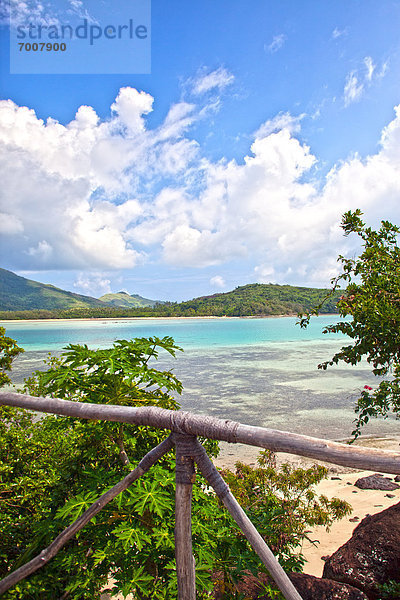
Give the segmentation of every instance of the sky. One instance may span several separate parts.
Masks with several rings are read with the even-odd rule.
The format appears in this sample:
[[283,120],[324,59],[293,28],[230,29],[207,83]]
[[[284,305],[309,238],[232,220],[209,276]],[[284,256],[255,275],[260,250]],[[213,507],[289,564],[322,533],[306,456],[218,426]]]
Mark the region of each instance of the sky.
[[[396,0],[274,0],[190,0],[153,0],[145,40],[107,40],[68,42],[64,56],[49,51],[40,75],[33,61],[44,58],[25,51],[17,55],[15,32],[7,16],[11,10],[14,26],[32,23],[58,27],[65,22],[116,26],[132,19],[135,25],[143,23],[151,0],[10,0],[8,5],[0,1],[0,246],[1,266],[23,276],[75,292],[95,296],[122,290],[154,299],[178,301],[229,290],[253,282],[326,287],[338,271],[337,255],[352,256],[358,252],[357,240],[344,237],[340,225],[343,212],[360,208],[367,223],[376,227],[383,218],[400,225],[400,3]],[[137,61],[134,48],[146,48]]]

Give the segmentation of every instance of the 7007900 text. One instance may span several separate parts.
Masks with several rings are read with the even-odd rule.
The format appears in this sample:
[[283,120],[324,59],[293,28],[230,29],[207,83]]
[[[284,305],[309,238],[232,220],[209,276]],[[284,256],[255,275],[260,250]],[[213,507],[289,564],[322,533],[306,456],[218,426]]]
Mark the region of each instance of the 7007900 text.
[[63,43],[53,42],[55,43],[47,42],[48,43],[42,42],[38,43],[34,42],[35,43],[23,42],[19,42],[18,44],[20,52],[24,51],[31,52],[29,51],[38,52],[48,52],[53,51],[57,52],[59,51],[64,52],[67,48],[66,43],[62,42]]

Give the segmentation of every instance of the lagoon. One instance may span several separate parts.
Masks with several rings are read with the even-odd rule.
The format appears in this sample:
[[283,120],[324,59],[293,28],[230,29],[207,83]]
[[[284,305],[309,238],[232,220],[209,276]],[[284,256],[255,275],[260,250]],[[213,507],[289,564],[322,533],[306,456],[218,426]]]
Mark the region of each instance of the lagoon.
[[[297,342],[317,340],[324,338],[321,332],[324,326],[335,321],[336,315],[314,318],[307,329],[302,329],[298,326],[296,317],[258,318],[227,318],[215,317],[191,318],[94,319],[80,320],[24,321],[2,322],[0,325],[6,328],[10,336],[15,338],[27,351],[50,350],[60,350],[69,343],[86,343],[92,347],[105,347],[117,339],[154,336],[162,337],[167,335],[173,337],[178,345],[182,346],[185,350],[215,347],[265,345],[276,342]],[[341,335],[329,336],[338,339]]]
[[[174,359],[168,356],[160,356],[159,368],[173,370],[183,383],[184,389],[180,402],[183,409],[253,424],[333,439],[342,439],[351,435],[354,417],[353,404],[363,386],[376,383],[366,364],[355,367],[336,366],[326,371],[317,370],[317,364],[330,358],[347,339],[343,336],[322,333],[324,327],[337,319],[337,315],[326,315],[313,319],[308,329],[303,330],[297,325],[295,317],[264,318],[214,318],[132,319],[2,322],[9,336],[14,338],[27,351],[15,362],[14,381],[19,384],[34,369],[39,368],[48,352],[59,353],[68,343],[85,343],[92,347],[108,347],[114,340],[153,336],[170,336],[185,350]],[[399,424],[393,419],[373,421],[366,430],[366,434],[381,435],[397,433]]]

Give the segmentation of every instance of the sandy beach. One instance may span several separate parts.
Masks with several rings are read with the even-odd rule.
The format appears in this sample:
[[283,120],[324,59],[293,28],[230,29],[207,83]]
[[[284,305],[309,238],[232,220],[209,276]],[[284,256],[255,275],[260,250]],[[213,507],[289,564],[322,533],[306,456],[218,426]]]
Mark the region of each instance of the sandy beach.
[[[358,478],[372,474],[375,471],[358,471],[354,469],[334,465],[283,453],[277,453],[277,465],[287,462],[295,466],[306,467],[316,463],[325,465],[329,470],[328,475],[316,488],[317,492],[330,498],[337,497],[350,503],[352,507],[352,514],[333,524],[328,532],[321,525],[310,530],[309,539],[318,543],[305,542],[303,546],[303,552],[307,560],[303,572],[321,577],[324,565],[322,557],[329,556],[334,552],[350,538],[355,527],[368,514],[375,514],[400,501],[400,489],[391,492],[376,490],[362,490],[354,486]],[[233,469],[235,462],[240,461],[253,465],[257,462],[258,449],[249,446],[221,443],[221,454],[215,462],[219,467]],[[355,444],[360,446],[395,451],[400,451],[400,435],[387,437],[368,437],[359,439]]]
[[[94,321],[117,321],[148,320],[165,320],[194,319],[198,320],[217,319],[238,319],[247,318],[249,317],[205,316],[193,316],[187,317],[179,316],[148,316],[144,317],[135,316],[131,317],[84,317],[80,318],[76,317],[72,318],[64,318],[56,319],[58,318],[38,319],[17,319],[1,320],[2,327],[8,323],[66,323],[71,322]],[[277,315],[278,317],[291,316],[297,316],[295,315]],[[267,316],[259,318],[273,318]]]
[[[127,321],[138,320],[142,321],[151,320],[203,320],[226,319],[232,320],[245,319],[274,319],[288,317],[292,318],[299,316],[295,313],[291,314],[267,315],[241,316],[218,316],[214,315],[194,316],[147,316],[143,317],[139,316],[119,317],[85,317],[63,318],[25,319],[8,319],[0,320],[0,325],[6,327],[7,323],[63,323],[89,321]],[[337,313],[323,313],[324,316],[331,316],[338,317]]]

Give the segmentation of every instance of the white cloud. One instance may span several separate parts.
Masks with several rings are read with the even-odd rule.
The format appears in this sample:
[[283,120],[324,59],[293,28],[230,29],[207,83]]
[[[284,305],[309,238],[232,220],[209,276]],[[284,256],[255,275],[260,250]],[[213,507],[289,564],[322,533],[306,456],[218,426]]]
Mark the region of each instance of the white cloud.
[[37,258],[45,263],[51,257],[53,250],[52,246],[45,240],[37,242],[39,243],[34,247],[28,247],[27,254],[33,257]]
[[[6,215],[2,221],[2,230],[21,235],[6,250],[20,266],[34,269],[36,262],[49,268],[128,268],[144,261],[145,255],[131,246],[132,226],[142,219],[145,205],[134,198],[140,192],[141,196],[151,193],[148,187],[159,183],[160,178],[185,176],[189,182],[191,174],[191,163],[197,155],[198,146],[195,142],[184,137],[184,132],[196,117],[193,105],[181,103],[172,107],[164,123],[154,131],[146,128],[145,116],[152,110],[153,99],[149,94],[129,88],[122,88],[112,106],[111,118],[102,122],[92,107],[82,105],[70,123],[62,125],[50,117],[45,123],[32,109],[18,106],[10,100],[0,102],[0,148],[2,179],[2,190],[0,194],[0,208]],[[43,241],[51,250],[44,251]]]
[[211,278],[210,279],[210,284],[214,287],[221,289],[225,287],[226,287],[226,283],[222,276],[217,275]]
[[273,266],[267,264],[255,266],[254,270],[255,276],[258,283],[275,283],[275,270]]
[[364,63],[367,71],[366,76],[367,81],[371,81],[376,68],[376,66],[373,62],[372,57],[368,56],[364,58]]
[[221,66],[219,68],[208,73],[203,71],[199,73],[197,77],[191,82],[193,94],[198,95],[204,94],[212,90],[216,90],[221,91],[234,82],[234,75]]
[[82,0],[68,0],[69,4],[69,9],[71,13],[76,15],[81,19],[87,19],[91,23],[98,23],[97,19],[93,18],[93,17],[89,12],[85,6]]
[[59,18],[54,9],[49,3],[44,3],[40,0],[11,0],[1,3],[0,14],[0,23],[8,25],[11,17],[11,23],[14,28],[20,25],[28,26],[30,22],[37,25],[53,25],[58,26],[60,22]]
[[57,3],[44,2],[41,0],[7,0],[0,3],[0,24],[9,25],[16,27],[20,25],[27,26],[31,23],[35,25],[52,26],[60,27],[63,24],[70,23],[71,19],[85,19],[94,24],[99,22],[89,13],[82,0],[65,0],[61,3]]
[[115,101],[111,106],[111,110],[116,114],[116,126],[121,125],[124,127],[130,136],[137,136],[145,130],[145,122],[143,116],[152,111],[153,99],[151,95],[144,92],[139,92],[135,89],[130,87],[125,87],[120,89],[119,93]]
[[341,37],[347,33],[347,28],[345,28],[341,30],[340,29],[336,27],[332,32],[332,37],[333,39],[337,39]]
[[287,112],[283,113],[281,112],[273,118],[268,120],[263,124],[260,127],[256,132],[255,135],[256,138],[265,137],[271,134],[271,133],[275,133],[283,129],[287,129],[291,133],[296,133],[300,131],[301,121],[306,115],[302,114],[298,116],[293,116]]
[[106,276],[100,272],[84,273],[78,273],[77,278],[73,285],[77,292],[86,295],[98,297],[111,292],[111,280]]
[[255,278],[260,281],[277,281],[308,282],[315,285],[326,284],[337,271],[336,256],[340,253],[352,248],[353,240],[344,238],[339,226],[341,214],[350,208],[362,207],[374,222],[379,219],[384,204],[386,215],[396,220],[400,183],[400,109],[396,109],[396,119],[383,132],[380,152],[363,160],[358,157],[345,161],[332,169],[320,191],[303,179],[316,160],[307,147],[303,145],[285,129],[258,139],[252,145],[252,155],[246,157],[243,164],[221,162],[208,166],[208,182],[206,190],[194,200],[180,198],[181,204],[177,215],[171,215],[167,224],[167,215],[163,216],[163,228],[173,230],[163,238],[164,259],[170,264],[190,266],[219,264],[237,257],[251,257],[256,261]]
[[162,126],[159,130],[157,139],[180,138],[193,123],[197,117],[195,112],[196,106],[185,101],[172,105],[169,111]]
[[274,53],[278,51],[284,44],[287,38],[286,35],[281,33],[273,37],[272,41],[266,48],[270,53]]
[[363,68],[357,72],[355,71],[350,72],[347,77],[344,88],[344,102],[345,106],[349,106],[351,104],[360,100],[366,89],[372,85],[375,80],[380,79],[385,75],[388,67],[388,62],[384,63],[379,71],[371,56],[366,56],[363,61]]
[[353,71],[347,77],[344,89],[344,99],[345,107],[352,103],[358,101],[361,97],[364,90],[364,83],[360,82],[357,76]]
[[[256,280],[267,281],[326,284],[337,268],[336,256],[352,248],[352,239],[343,237],[339,224],[343,211],[360,207],[373,223],[383,216],[390,220],[399,221],[398,199],[400,195],[400,107],[396,108],[396,116],[383,131],[379,150],[371,156],[350,158],[335,166],[324,180],[313,181],[311,171],[317,160],[308,147],[297,139],[301,118],[282,112],[262,125],[254,135],[251,152],[241,160],[210,161],[204,157],[198,144],[189,137],[188,130],[201,111],[200,107],[183,102],[172,106],[164,122],[155,129],[149,129],[146,118],[153,104],[152,96],[124,87],[118,95],[109,119],[101,121],[92,107],[80,107],[72,122],[64,126],[49,118],[45,123],[31,110],[8,101],[0,101],[0,205],[3,240],[2,254],[11,269],[77,269],[83,273],[76,283],[83,292],[91,286],[107,289],[111,271],[131,268],[148,260],[178,267],[207,267],[237,260],[246,261]],[[218,275],[210,282],[218,288]]]
[[20,219],[19,219],[14,215],[7,213],[0,213],[0,233],[4,235],[11,235],[23,232],[24,227]]

